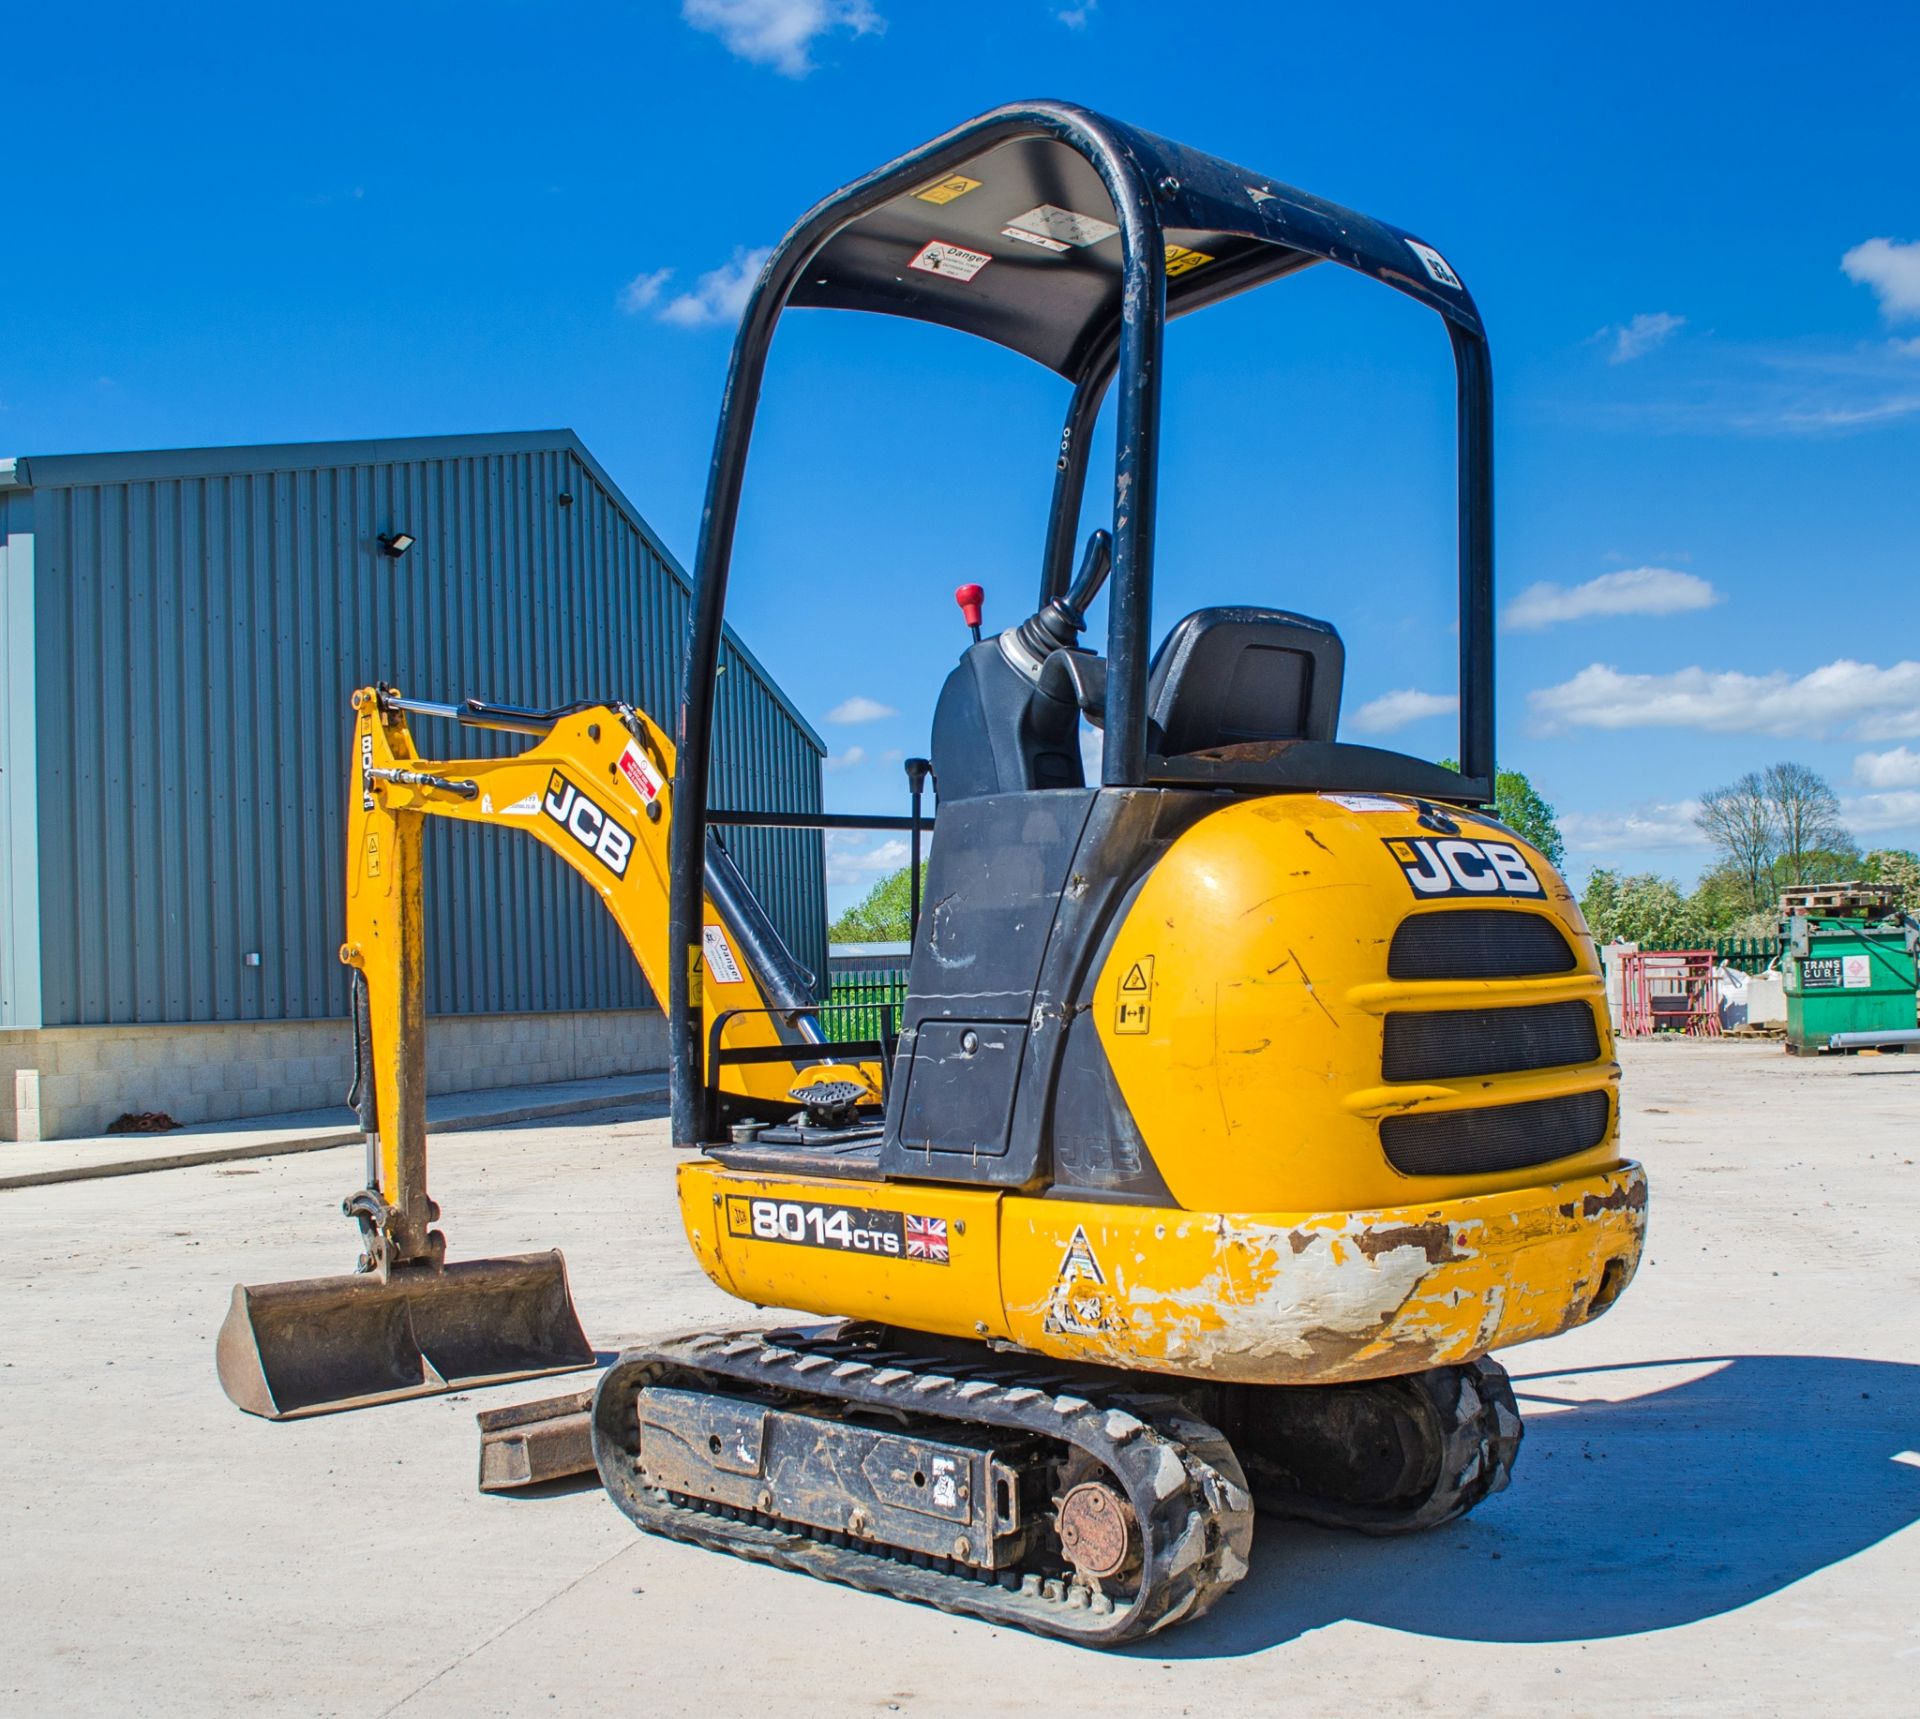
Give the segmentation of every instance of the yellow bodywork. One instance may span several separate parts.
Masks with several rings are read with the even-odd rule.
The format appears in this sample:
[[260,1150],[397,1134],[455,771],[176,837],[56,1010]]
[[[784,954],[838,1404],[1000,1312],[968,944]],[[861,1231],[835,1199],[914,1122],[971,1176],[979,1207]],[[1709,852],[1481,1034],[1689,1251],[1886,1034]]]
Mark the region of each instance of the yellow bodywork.
[[[1616,1152],[1617,1084],[1600,972],[1571,894],[1544,859],[1503,830],[1459,815],[1459,837],[1519,846],[1535,886],[1526,896],[1490,888],[1424,901],[1408,878],[1409,843],[1435,841],[1418,805],[1381,796],[1291,794],[1232,801],[1182,835],[1143,881],[1102,962],[1090,1004],[1125,1102],[1173,1198],[1163,1206],[1031,1190],[758,1175],[695,1159],[680,1168],[682,1217],[701,1264],[719,1286],[749,1301],[1008,1342],[1048,1355],[1235,1382],[1314,1383],[1397,1374],[1459,1361],[1573,1326],[1604,1312],[1634,1274],[1645,1234],[1645,1175]],[[1394,1084],[1382,1078],[1383,1020],[1391,1010],[1440,1011],[1571,1001],[1593,1009],[1599,1057],[1577,1067]],[[1502,1105],[1595,1090],[1609,1094],[1605,1136],[1587,1151],[1512,1171],[1458,1176],[1404,1175],[1386,1157],[1378,1125],[1389,1116]],[[1554,919],[1574,952],[1574,970],[1551,978],[1390,980],[1387,949],[1408,914],[1488,907]],[[869,1240],[859,1248],[833,1244],[821,1227]]]
[[[379,1128],[379,1187],[405,1233],[396,1237],[403,1257],[418,1257],[425,1247],[424,1076],[424,933],[420,873],[425,818],[519,830],[553,852],[589,884],[612,915],[656,995],[667,993],[668,850],[674,757],[671,741],[644,712],[593,705],[563,716],[532,746],[508,757],[433,760],[418,754],[405,716],[369,687],[354,694],[353,790],[348,821],[346,931],[340,959],[366,977]],[[748,962],[709,901],[705,915],[705,951],[697,977],[701,1016],[708,1027],[727,1014],[722,1040],[729,1049],[780,1044],[780,1028]],[[879,1068],[831,1061],[829,1051],[803,1074],[788,1062],[724,1064],[720,1083],[729,1091],[779,1103],[801,1079],[855,1080],[880,1098]]]

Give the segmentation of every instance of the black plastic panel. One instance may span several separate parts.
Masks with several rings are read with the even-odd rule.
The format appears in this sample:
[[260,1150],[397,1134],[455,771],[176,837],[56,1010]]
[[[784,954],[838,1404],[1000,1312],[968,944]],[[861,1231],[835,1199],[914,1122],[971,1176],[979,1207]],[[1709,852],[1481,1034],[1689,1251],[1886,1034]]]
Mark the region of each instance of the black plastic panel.
[[1497,1173],[1556,1161],[1589,1150],[1605,1139],[1611,1110],[1608,1093],[1600,1090],[1491,1108],[1389,1117],[1379,1124],[1383,1149],[1394,1168],[1407,1175],[1432,1176]]
[[899,1146],[908,1151],[950,1153],[999,1158],[1007,1153],[1016,1085],[1026,1038],[1026,1027],[995,1022],[940,1021],[922,1024],[913,1056],[898,1131]]
[[1516,1007],[1389,1014],[1385,1021],[1382,1072],[1387,1081],[1443,1080],[1455,1077],[1504,1073],[1593,1062],[1601,1054],[1592,1008],[1582,1001]]
[[1557,975],[1575,971],[1578,963],[1572,946],[1555,921],[1538,914],[1482,909],[1453,909],[1420,914],[1405,919],[1396,930],[1388,955],[1388,977],[1397,980],[1485,979]]

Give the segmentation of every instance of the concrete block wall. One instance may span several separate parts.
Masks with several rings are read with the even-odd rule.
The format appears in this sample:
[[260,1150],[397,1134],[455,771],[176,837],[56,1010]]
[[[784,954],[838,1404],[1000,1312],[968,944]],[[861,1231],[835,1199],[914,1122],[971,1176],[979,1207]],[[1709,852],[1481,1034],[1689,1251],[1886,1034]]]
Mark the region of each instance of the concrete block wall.
[[[343,1105],[352,1077],[352,1040],[345,1020],[52,1028],[0,1032],[0,1140],[26,1142],[98,1135],[126,1112],[163,1111],[179,1123],[204,1123]],[[539,1084],[662,1069],[667,1061],[665,1021],[658,1009],[432,1018],[428,1028],[428,1087],[434,1093]]]

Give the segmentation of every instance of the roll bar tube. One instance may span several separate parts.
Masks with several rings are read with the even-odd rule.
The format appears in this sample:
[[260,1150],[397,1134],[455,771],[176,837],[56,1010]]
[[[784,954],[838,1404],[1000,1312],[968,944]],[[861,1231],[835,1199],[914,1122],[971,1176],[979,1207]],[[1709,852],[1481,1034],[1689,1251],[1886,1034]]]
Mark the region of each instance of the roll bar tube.
[[713,718],[726,592],[745,466],[772,334],[803,269],[835,233],[911,187],[951,174],[992,147],[1024,137],[1050,138],[1076,149],[1099,174],[1121,228],[1122,292],[1112,589],[1108,647],[1113,693],[1102,779],[1110,784],[1139,780],[1145,761],[1144,675],[1149,621],[1165,284],[1161,224],[1146,177],[1124,142],[1095,116],[1064,106],[1038,105],[996,111],[857,181],[815,207],[781,242],[762,269],[736,335],[724,391],[703,511],[683,663],[670,853],[669,986],[671,1127],[676,1144],[698,1145],[702,1024],[691,979],[702,956],[701,894]]

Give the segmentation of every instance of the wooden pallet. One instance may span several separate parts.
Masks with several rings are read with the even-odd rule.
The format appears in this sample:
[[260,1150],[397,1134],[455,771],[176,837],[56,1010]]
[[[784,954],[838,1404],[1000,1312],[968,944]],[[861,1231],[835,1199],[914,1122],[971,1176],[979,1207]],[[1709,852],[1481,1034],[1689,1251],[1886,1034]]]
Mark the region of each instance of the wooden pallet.
[[1803,913],[1849,917],[1880,917],[1891,911],[1896,903],[1896,891],[1892,885],[1863,881],[1852,881],[1794,888],[1782,891],[1778,899],[1782,914]]

